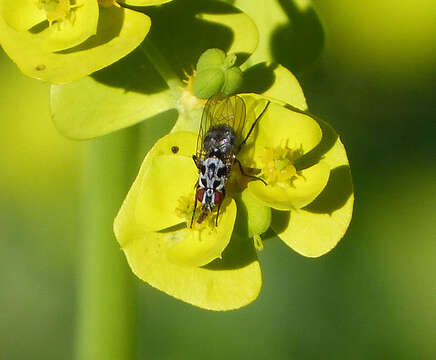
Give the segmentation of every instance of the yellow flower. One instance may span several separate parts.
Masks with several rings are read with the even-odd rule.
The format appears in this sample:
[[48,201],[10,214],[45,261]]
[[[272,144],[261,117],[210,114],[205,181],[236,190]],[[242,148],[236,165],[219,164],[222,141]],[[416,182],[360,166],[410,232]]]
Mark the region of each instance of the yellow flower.
[[[137,47],[148,33],[151,23],[150,18],[144,14],[130,9],[120,7],[115,1],[99,0],[0,0],[0,45],[25,75],[54,83],[62,83],[74,81],[105,67],[125,56]],[[133,5],[156,4],[166,2],[165,0],[157,1],[131,0],[128,4]]]
[[[280,102],[273,101],[259,121],[254,131],[238,156],[246,171],[250,171],[268,182],[267,187],[260,181],[248,181],[235,166],[226,188],[226,196],[216,225],[216,213],[210,214],[205,221],[190,228],[198,171],[192,159],[196,146],[197,135],[189,132],[178,132],[170,134],[159,140],[145,158],[139,173],[116,218],[114,228],[116,236],[134,273],[149,284],[177,298],[203,308],[215,310],[230,310],[246,305],[257,297],[261,286],[261,274],[255,248],[262,248],[261,234],[271,228],[289,245],[304,255],[304,243],[309,246],[308,256],[317,256],[325,251],[325,240],[332,248],[344,233],[339,235],[332,231],[334,242],[320,234],[311,235],[315,230],[308,229],[308,238],[299,238],[301,229],[296,228],[296,238],[290,221],[297,214],[307,212],[306,205],[313,204],[323,194],[336,160],[319,151],[329,150],[327,142],[333,140],[324,124],[320,125],[311,116],[290,109]],[[264,107],[266,102],[262,96],[251,94],[242,96],[247,106],[247,129]],[[341,144],[334,138],[339,159]],[[325,223],[319,230],[325,231],[330,225]],[[349,210],[343,219],[352,214]],[[345,228],[350,220],[344,222]]]

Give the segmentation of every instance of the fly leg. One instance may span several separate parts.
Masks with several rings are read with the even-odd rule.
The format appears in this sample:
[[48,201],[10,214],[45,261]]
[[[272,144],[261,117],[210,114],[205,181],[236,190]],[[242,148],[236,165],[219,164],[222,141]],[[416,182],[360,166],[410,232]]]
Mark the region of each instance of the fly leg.
[[[215,224],[216,222],[216,228],[218,225],[218,218],[222,202],[221,200],[218,204],[216,219]],[[222,192],[223,196],[223,200],[225,197],[225,191],[223,188]]]
[[220,210],[221,204],[220,202],[218,205],[216,219],[215,224],[217,228],[218,225],[218,218]]
[[198,185],[198,181],[196,185],[197,187],[195,192],[194,203],[194,207],[192,215],[190,224],[190,228],[192,228],[194,217],[197,205],[197,197]]
[[265,107],[257,118],[256,118],[251,127],[245,138],[239,146],[238,148],[238,152],[240,151],[242,147],[246,142],[254,129],[255,126],[261,117],[263,116],[267,109],[270,104],[270,101],[267,101],[267,103]]
[[243,176],[251,178],[255,180],[260,180],[265,185],[267,185],[266,181],[259,177],[251,175],[246,174],[244,171],[242,166],[240,162],[236,157],[234,160],[238,165],[240,170],[240,171]]
[[195,164],[197,168],[199,167],[198,164],[198,157],[195,155],[192,156],[192,157]]

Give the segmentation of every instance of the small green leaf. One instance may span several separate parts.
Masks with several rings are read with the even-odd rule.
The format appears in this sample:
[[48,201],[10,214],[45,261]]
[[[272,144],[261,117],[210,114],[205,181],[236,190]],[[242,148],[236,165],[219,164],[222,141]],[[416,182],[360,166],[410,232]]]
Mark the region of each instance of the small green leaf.
[[142,52],[137,50],[118,62],[90,76],[74,82],[62,85],[51,85],[51,108],[53,121],[60,132],[67,137],[77,139],[87,139],[103,135],[134,124],[174,108],[174,99],[170,91],[148,61],[145,61]]

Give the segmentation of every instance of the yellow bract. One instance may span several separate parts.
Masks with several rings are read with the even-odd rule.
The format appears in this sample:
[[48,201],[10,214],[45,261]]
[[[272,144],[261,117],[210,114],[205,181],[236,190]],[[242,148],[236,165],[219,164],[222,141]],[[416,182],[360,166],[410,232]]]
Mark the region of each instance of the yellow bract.
[[164,238],[165,234],[157,233],[144,233],[133,240],[128,242],[123,248],[132,271],[141,279],[156,288],[174,297],[199,307],[211,310],[230,310],[239,308],[248,304],[257,298],[261,287],[261,272],[259,263],[255,258],[237,267],[210,268],[181,266],[170,261],[166,255],[168,248],[167,242]]
[[322,161],[330,170],[330,175],[327,183],[321,193],[311,203],[297,211],[290,212],[277,212],[273,213],[272,228],[285,243],[302,255],[312,257],[317,257],[326,253],[336,246],[339,241],[344,235],[351,221],[354,199],[351,173],[345,149],[337,135],[331,127],[324,122],[320,122],[323,129],[323,139],[318,148],[322,150],[317,156],[322,156]]
[[236,216],[236,205],[233,199],[226,204],[221,207],[217,227],[213,221],[211,225],[205,222],[199,225],[194,223],[192,229],[186,228],[179,231],[169,233],[165,239],[170,242],[168,254],[169,260],[180,265],[200,267],[206,265],[216,258],[220,258],[222,253],[230,241]]
[[[192,230],[186,222],[186,216],[182,216],[184,211],[178,208],[188,194],[192,194],[198,174],[192,171],[195,167],[191,156],[195,152],[196,134],[180,132],[168,135],[158,141],[145,158],[137,178],[131,188],[115,220],[114,229],[118,241],[125,252],[130,265],[137,276],[163,291],[169,294],[195,305],[214,310],[227,310],[240,307],[252,301],[257,297],[261,284],[260,267],[254,255],[250,261],[225,267],[226,258],[223,252],[232,238],[236,212],[235,202],[229,199],[223,204],[217,227],[214,223],[194,224]],[[201,267],[220,257],[215,269]]]
[[140,187],[140,192],[137,199],[136,220],[146,231],[158,231],[178,224],[184,221],[176,212],[177,202],[180,197],[191,193],[198,176],[197,171],[192,158],[183,156],[179,156],[174,155],[163,155],[155,157],[151,160],[147,160],[145,164],[146,168],[142,177]]
[[329,177],[330,169],[324,162],[319,163],[301,171],[298,176],[289,178],[287,182],[281,182],[265,186],[259,182],[251,182],[248,186],[248,190],[261,202],[275,209],[282,210],[293,210],[298,209],[311,203],[322,191],[326,185]]
[[46,11],[46,15],[50,27],[56,21],[59,25],[62,21],[69,20],[70,22],[74,22],[74,14],[73,10],[81,5],[75,4],[71,4],[69,0],[39,0],[38,6]]

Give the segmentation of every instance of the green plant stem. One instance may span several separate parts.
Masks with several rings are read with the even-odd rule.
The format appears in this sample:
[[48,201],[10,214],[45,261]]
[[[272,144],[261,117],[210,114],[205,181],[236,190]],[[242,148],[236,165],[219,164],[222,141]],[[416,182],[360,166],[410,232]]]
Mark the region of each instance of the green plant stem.
[[167,60],[154,45],[148,38],[145,38],[140,47],[151,63],[174,94],[176,98],[178,98],[184,86],[184,84],[173,70]]
[[129,269],[124,256],[113,235],[113,220],[131,184],[137,165],[135,127],[85,143],[84,154],[84,172],[82,202],[82,231],[80,255],[80,265],[76,360],[129,360],[134,358],[134,347],[135,307],[133,283],[133,276]]

